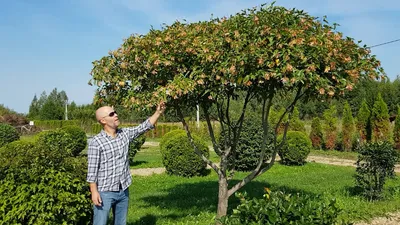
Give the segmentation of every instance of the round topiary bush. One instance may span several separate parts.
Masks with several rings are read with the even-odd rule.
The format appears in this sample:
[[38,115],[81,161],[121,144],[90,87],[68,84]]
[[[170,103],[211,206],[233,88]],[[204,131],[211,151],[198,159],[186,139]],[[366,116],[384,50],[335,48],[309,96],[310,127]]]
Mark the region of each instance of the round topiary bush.
[[38,146],[43,149],[43,148],[47,148],[48,156],[50,158],[54,157],[59,159],[55,161],[57,161],[61,160],[63,158],[70,156],[72,156],[72,151],[74,144],[71,135],[65,131],[61,130],[57,129],[59,130],[54,130],[42,132],[37,135],[36,141]]
[[20,137],[18,132],[15,128],[8,124],[6,124],[0,123],[0,147],[1,147],[6,144],[14,141],[19,140]]
[[163,151],[163,147],[165,144],[169,139],[177,134],[186,134],[186,131],[181,129],[176,129],[178,130],[173,130],[165,134],[162,138],[159,144],[160,150]]
[[[181,176],[186,177],[198,176],[206,174],[206,168],[207,164],[194,152],[194,148],[190,143],[186,134],[184,130],[183,132],[177,132],[174,134],[164,135],[163,141],[162,148],[160,148],[161,152],[163,165],[164,165],[168,174]],[[209,157],[209,150],[205,142],[195,135],[192,135],[196,146],[207,157]]]
[[[281,158],[282,164],[287,165],[301,165],[305,164],[307,156],[310,152],[312,145],[311,141],[305,133],[297,131],[288,131],[286,136],[286,140],[284,144],[278,153]],[[283,135],[278,136],[278,143],[281,143]]]
[[87,144],[87,138],[86,134],[84,130],[78,126],[73,125],[67,126],[66,126],[61,129],[71,135],[71,137],[73,142],[72,145],[72,154],[73,156],[77,156],[86,148]]

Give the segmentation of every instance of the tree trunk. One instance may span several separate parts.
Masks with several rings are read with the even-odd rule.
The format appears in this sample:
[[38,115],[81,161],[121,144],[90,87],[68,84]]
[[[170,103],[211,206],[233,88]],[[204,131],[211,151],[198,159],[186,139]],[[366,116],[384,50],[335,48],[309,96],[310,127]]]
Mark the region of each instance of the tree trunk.
[[[227,215],[228,201],[229,196],[228,195],[228,185],[226,176],[221,174],[220,176],[219,174],[219,187],[218,202],[217,215],[217,219],[218,219],[226,215]],[[219,224],[218,221],[217,224]]]

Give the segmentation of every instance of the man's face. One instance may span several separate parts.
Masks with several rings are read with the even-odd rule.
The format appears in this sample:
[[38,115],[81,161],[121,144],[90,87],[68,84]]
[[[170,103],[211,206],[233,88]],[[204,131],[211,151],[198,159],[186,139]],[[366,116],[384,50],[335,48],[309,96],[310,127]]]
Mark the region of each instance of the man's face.
[[117,112],[112,108],[110,107],[106,107],[103,112],[102,115],[101,122],[105,124],[105,126],[107,126],[114,129],[117,129],[120,123]]

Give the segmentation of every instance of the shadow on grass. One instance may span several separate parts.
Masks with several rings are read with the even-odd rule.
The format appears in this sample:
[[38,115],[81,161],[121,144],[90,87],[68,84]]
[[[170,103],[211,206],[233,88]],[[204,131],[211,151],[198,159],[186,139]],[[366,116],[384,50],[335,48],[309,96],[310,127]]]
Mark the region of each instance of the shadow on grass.
[[[192,215],[198,215],[201,213],[216,213],[218,201],[218,181],[204,181],[202,182],[195,182],[180,184],[165,190],[168,193],[164,195],[151,196],[143,197],[142,199],[149,208],[155,206],[160,208],[164,208],[177,211],[179,215],[173,214],[165,216],[168,217],[174,217],[176,216],[180,218]],[[264,188],[267,187],[274,191],[285,191],[285,193],[302,193],[314,196],[316,194],[299,189],[295,189],[285,186],[279,186],[265,182],[252,181],[237,192],[247,192],[248,199],[257,198],[261,198],[264,193]],[[229,198],[228,215],[241,202],[234,195]],[[157,220],[157,217],[153,215],[148,215],[140,219],[144,221],[150,221],[146,224],[152,224],[150,220]],[[240,180],[234,180],[231,184],[236,184]],[[133,224],[143,224],[139,221]]]
[[155,225],[157,224],[157,220],[162,218],[173,219],[177,219],[181,217],[179,215],[171,214],[167,216],[157,216],[150,214],[148,214],[142,217],[138,220],[134,222],[128,222],[127,225]]
[[146,161],[138,161],[136,160],[132,162],[131,161],[130,166],[138,166],[139,165],[149,163]]

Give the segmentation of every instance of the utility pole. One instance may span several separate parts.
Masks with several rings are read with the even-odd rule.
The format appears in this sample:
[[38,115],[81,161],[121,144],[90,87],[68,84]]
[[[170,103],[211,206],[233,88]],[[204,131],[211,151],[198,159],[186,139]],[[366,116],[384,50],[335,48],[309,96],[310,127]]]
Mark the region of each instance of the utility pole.
[[200,127],[199,114],[199,106],[197,103],[197,126],[198,130]]
[[68,99],[66,99],[65,102],[65,120],[68,120]]

